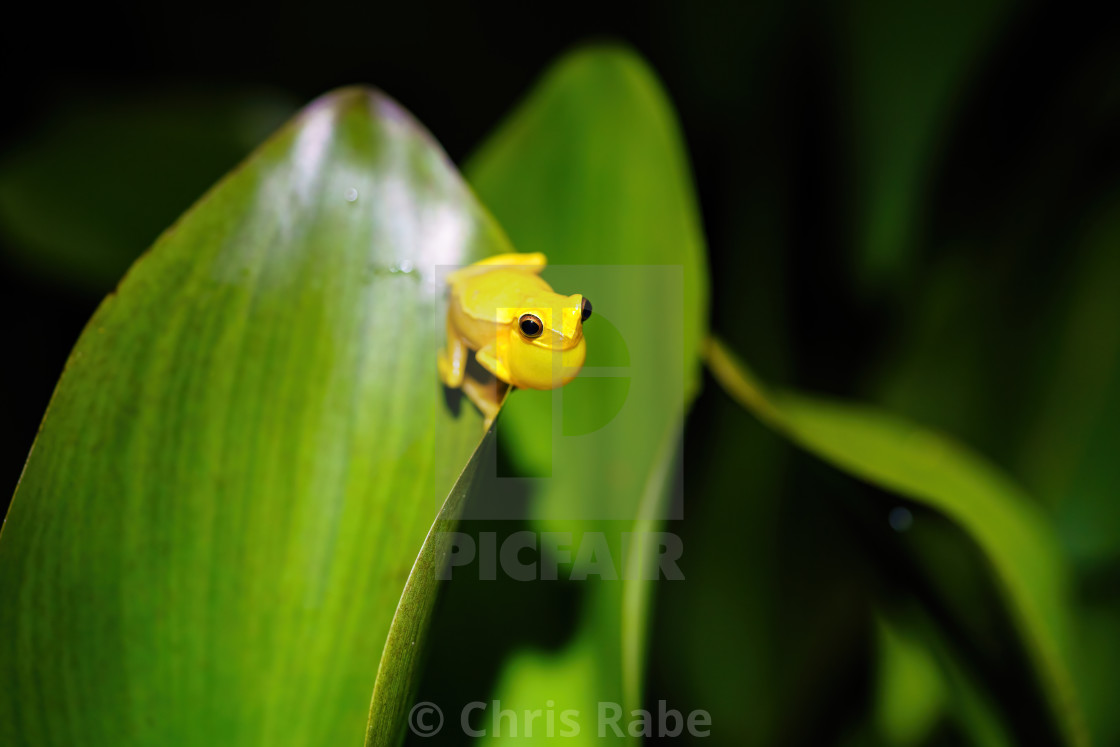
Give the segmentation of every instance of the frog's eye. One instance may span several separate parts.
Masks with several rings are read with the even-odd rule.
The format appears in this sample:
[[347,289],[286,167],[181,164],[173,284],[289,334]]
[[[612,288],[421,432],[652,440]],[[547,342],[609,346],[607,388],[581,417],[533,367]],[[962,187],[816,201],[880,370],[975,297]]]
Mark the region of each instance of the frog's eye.
[[591,316],[592,312],[592,305],[590,301],[585,297],[583,297],[581,305],[581,320],[585,321]]
[[543,325],[540,319],[535,315],[526,312],[519,319],[519,328],[523,336],[529,339],[537,338],[543,333]]

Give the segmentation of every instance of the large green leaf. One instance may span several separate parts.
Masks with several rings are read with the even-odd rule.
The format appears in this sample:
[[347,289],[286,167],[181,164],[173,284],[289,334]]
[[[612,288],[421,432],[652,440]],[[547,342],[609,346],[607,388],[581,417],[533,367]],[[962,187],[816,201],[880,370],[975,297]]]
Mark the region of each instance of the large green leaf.
[[427,536],[410,573],[392,621],[381,658],[371,700],[365,743],[367,747],[378,747],[398,744],[411,708],[410,697],[415,690],[415,680],[443,569],[451,548],[455,531],[487,445],[492,445],[493,425],[487,431],[487,440],[477,448],[441,509]]
[[707,363],[726,390],[759,418],[813,454],[858,477],[934,508],[954,521],[973,538],[986,555],[999,582],[1057,724],[1068,744],[1085,744],[1088,739],[1070,673],[1071,651],[1068,611],[1067,571],[1055,537],[1043,514],[1017,486],[977,456],[943,436],[872,408],[792,393],[767,391],[748,369],[713,338],[707,349]]
[[472,407],[449,408],[440,392],[434,354],[443,336],[435,288],[435,266],[465,262],[510,247],[430,136],[390,99],[370,90],[345,88],[310,105],[168,230],[97,310],[74,350],[50,405],[0,538],[0,744],[251,745],[359,744],[363,739],[375,674],[403,588],[440,506],[483,435],[481,419]]
[[[647,539],[660,524],[678,465],[675,458],[686,408],[697,390],[700,346],[706,328],[707,282],[704,248],[687,162],[671,105],[648,67],[631,51],[607,46],[575,51],[552,68],[520,107],[467,165],[468,178],[521,251],[544,251],[552,264],[545,274],[562,292],[586,294],[596,310],[585,326],[589,354],[582,377],[557,392],[515,392],[504,410],[498,436],[524,473],[536,477],[532,519],[538,531],[572,532],[575,557],[584,543],[603,540],[617,569],[625,556],[637,564],[653,550],[638,540],[627,549],[621,545],[624,531]],[[541,708],[545,700],[571,698],[582,713],[594,712],[595,700],[640,706],[649,583],[603,579],[588,581],[583,619],[572,645],[552,658],[528,652],[509,662],[497,692],[503,704],[515,708]],[[595,739],[594,729],[584,729],[583,738]]]

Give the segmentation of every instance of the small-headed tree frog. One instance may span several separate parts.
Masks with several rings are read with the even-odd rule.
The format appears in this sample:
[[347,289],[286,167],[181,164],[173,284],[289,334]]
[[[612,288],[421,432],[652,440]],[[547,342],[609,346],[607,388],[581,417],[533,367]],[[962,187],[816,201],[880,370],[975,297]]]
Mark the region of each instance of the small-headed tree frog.
[[496,387],[488,387],[467,375],[468,350],[474,350],[477,362],[499,380],[515,387],[538,389],[553,389],[564,385],[576,376],[584,363],[586,352],[583,324],[592,313],[591,302],[580,294],[567,296],[556,293],[540,275],[547,262],[545,255],[538,253],[512,253],[492,257],[452,272],[447,279],[450,290],[447,324],[447,347],[439,352],[438,367],[441,379],[450,388],[460,388],[491,423],[502,402]]

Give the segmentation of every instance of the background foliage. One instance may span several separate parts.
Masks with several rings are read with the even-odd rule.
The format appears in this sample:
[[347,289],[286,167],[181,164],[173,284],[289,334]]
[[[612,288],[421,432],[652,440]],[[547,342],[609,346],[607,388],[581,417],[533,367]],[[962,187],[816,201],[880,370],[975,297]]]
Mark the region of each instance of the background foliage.
[[[711,328],[768,382],[865,403],[951,435],[986,457],[1018,486],[1013,491],[1052,538],[1066,578],[1042,616],[1067,618],[1071,685],[1097,744],[1120,740],[1120,720],[1112,706],[1120,655],[1120,507],[1116,500],[1120,410],[1120,191],[1120,62],[1114,18],[1056,7],[989,3],[923,7],[852,0],[824,7],[806,3],[705,7],[657,3],[641,13],[563,6],[525,30],[500,11],[371,9],[345,20],[292,7],[270,9],[267,21],[145,7],[113,18],[99,35],[77,24],[41,42],[33,66],[13,55],[0,161],[0,291],[9,351],[3,375],[0,475],[13,488],[64,359],[96,304],[160,230],[306,100],[340,84],[368,80],[393,94],[436,134],[455,162],[480,167],[469,158],[562,51],[603,34],[629,42],[648,60],[678,116],[709,256]],[[950,511],[797,449],[738,405],[706,374],[685,430],[682,465],[685,518],[671,526],[684,540],[686,582],[657,586],[643,698],[712,711],[714,740],[729,744],[1016,744],[1077,740],[1054,691],[1041,680],[988,549],[1010,532],[995,516],[979,535]],[[570,649],[586,609],[585,588],[572,583],[471,582],[449,583],[435,615],[420,696],[443,703],[488,698],[504,680],[506,664],[528,650],[542,660]],[[476,523],[469,530],[514,532],[518,522]]]

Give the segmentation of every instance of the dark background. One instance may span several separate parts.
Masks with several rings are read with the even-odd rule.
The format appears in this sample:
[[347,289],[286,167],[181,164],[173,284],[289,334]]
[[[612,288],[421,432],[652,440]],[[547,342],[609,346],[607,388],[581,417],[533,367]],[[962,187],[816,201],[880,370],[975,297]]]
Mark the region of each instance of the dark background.
[[[1084,8],[1030,5],[1003,12],[959,91],[931,166],[926,226],[913,263],[890,288],[862,289],[854,282],[852,207],[858,197],[851,160],[844,60],[845,29],[855,11],[840,3],[717,3],[697,7],[681,2],[635,6],[569,3],[532,8],[399,4],[348,9],[279,4],[218,8],[148,5],[59,9],[47,4],[24,6],[27,16],[3,29],[4,116],[0,121],[0,155],[18,153],[76,109],[84,113],[104,102],[265,96],[295,107],[336,86],[363,81],[379,86],[415,112],[457,161],[466,157],[557,55],[581,42],[613,38],[633,45],[652,63],[677,107],[690,154],[712,261],[715,328],[740,348],[749,344],[753,365],[799,385],[839,393],[859,393],[859,383],[900,330],[897,303],[922,282],[928,254],[965,235],[992,236],[1018,221],[1030,227],[1016,249],[1037,266],[1032,281],[1044,292],[1061,266],[1061,230],[1114,181],[1117,172],[1120,60],[1116,19]],[[112,286],[104,281],[74,291],[53,283],[49,273],[30,273],[3,252],[1,297],[12,365],[5,366],[0,481],[13,486],[65,355],[97,300]],[[199,194],[244,154],[227,146],[228,153],[211,153],[187,175],[152,168],[155,191],[175,188],[180,199],[160,203],[126,252],[135,256]],[[744,286],[760,276],[768,281],[749,288],[764,299],[741,301]],[[168,166],[179,165],[186,157],[168,152]],[[947,14],[970,12],[962,6],[946,8]]]
[[[57,222],[106,220],[107,255],[35,257],[36,246],[0,216],[0,308],[6,345],[0,378],[0,492],[10,495],[67,354],[93,309],[135,255],[287,113],[333,87],[358,82],[376,84],[411,110],[461,163],[558,55],[580,43],[608,39],[629,43],[650,61],[676,106],[690,156],[710,254],[713,328],[770,380],[879,404],[948,430],[1013,472],[1030,469],[1028,442],[1048,398],[1063,318],[1076,294],[1083,238],[1120,188],[1120,48],[1116,15],[1057,5],[987,6],[985,28],[935,108],[936,119],[912,178],[877,187],[866,166],[878,141],[921,129],[890,107],[893,93],[928,84],[918,47],[935,63],[950,29],[976,21],[972,4],[950,3],[936,13],[871,3],[712,3],[589,4],[471,7],[467,3],[367,5],[353,8],[287,3],[216,7],[147,4],[130,7],[28,5],[0,31],[4,94],[0,134],[0,175],[36,173],[57,186]],[[995,697],[1020,742],[1046,742],[1049,728],[1020,661],[1006,651],[1006,621],[990,610],[969,615],[898,548],[882,517],[899,503],[789,450],[730,404],[709,380],[688,425],[685,459],[689,518],[677,528],[695,553],[689,590],[669,589],[660,595],[649,696],[700,702],[734,733],[814,745],[858,735],[871,690],[868,657],[872,600],[921,604]],[[555,645],[574,602],[563,593],[471,620],[467,637]],[[899,260],[877,265],[864,253],[866,215],[903,190],[914,207]],[[1120,554],[1099,548],[1078,558],[1082,595],[1111,604]],[[719,564],[727,525],[744,529],[742,562],[756,569],[730,579],[704,573],[705,563]],[[952,528],[912,507],[935,553],[975,553]],[[717,443],[733,443],[749,456],[734,469],[758,467],[767,501],[753,500],[742,477],[714,456]],[[96,150],[74,174],[52,162],[50,154],[78,146],[87,126]],[[113,125],[146,110],[158,112],[138,163],[132,129]],[[689,661],[718,656],[709,678],[726,702],[715,704]],[[455,664],[485,683],[492,675],[497,652]],[[440,608],[460,611],[477,588],[454,586]],[[708,513],[702,500],[718,487],[737,509]],[[1097,317],[1107,334],[1120,307],[1104,304]],[[443,641],[463,630],[442,622],[432,637]],[[234,135],[211,134],[212,122],[236,123]],[[246,102],[259,104],[250,118],[228,115]],[[855,65],[869,43],[878,67]],[[934,739],[956,741],[950,723]],[[438,643],[432,657],[456,655]]]

